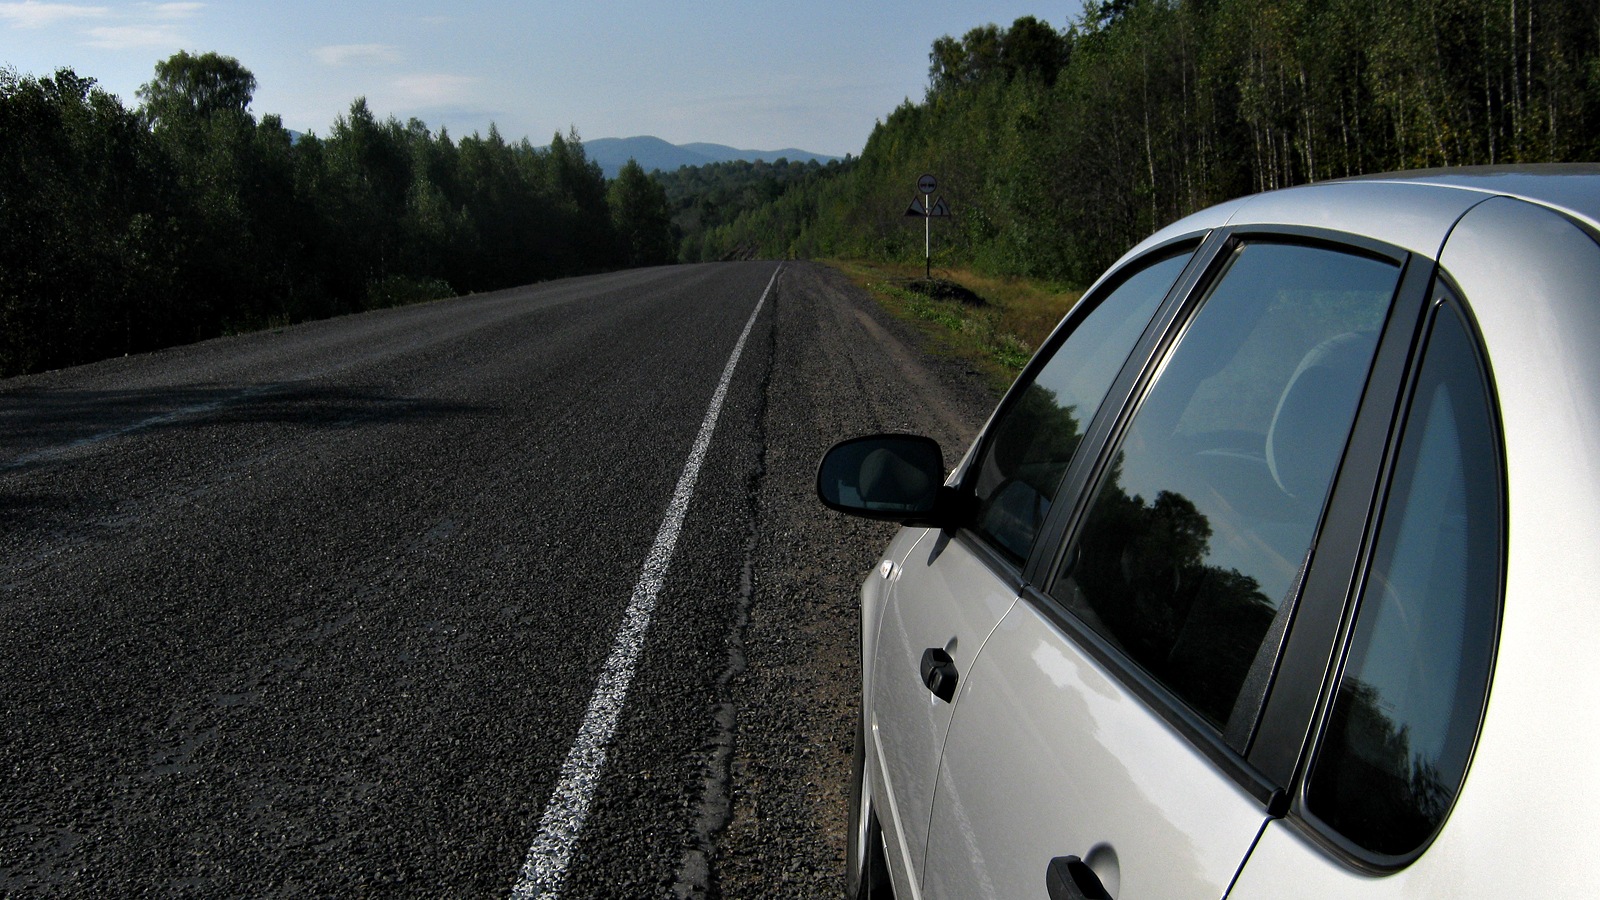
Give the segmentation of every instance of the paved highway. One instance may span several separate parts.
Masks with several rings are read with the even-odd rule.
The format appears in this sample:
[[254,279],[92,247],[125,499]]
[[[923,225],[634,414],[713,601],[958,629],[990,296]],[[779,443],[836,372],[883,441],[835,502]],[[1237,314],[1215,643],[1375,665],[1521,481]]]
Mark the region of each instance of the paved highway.
[[856,674],[854,587],[889,531],[822,512],[809,495],[815,458],[834,439],[875,430],[922,430],[959,454],[992,400],[958,367],[925,359],[910,336],[829,270],[804,264],[746,263],[641,270],[552,283],[231,338],[0,383],[0,742],[0,894],[23,896],[413,896],[535,897],[832,896],[838,889]]

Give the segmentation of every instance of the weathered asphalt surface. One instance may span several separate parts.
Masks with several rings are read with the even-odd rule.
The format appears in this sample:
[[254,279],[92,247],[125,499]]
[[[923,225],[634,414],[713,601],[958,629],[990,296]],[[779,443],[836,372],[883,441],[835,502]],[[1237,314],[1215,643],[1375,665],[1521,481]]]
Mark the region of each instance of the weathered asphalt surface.
[[[508,896],[513,886],[728,357],[778,264],[748,263],[643,270],[553,283],[245,336],[0,383],[0,896]],[[814,461],[833,440],[875,430],[916,430],[941,438],[954,462],[993,400],[960,366],[924,358],[911,337],[829,269],[786,263],[757,318],[730,386],[561,897],[837,896],[842,865],[845,796],[858,687],[854,588],[892,529],[826,513],[811,496]]]

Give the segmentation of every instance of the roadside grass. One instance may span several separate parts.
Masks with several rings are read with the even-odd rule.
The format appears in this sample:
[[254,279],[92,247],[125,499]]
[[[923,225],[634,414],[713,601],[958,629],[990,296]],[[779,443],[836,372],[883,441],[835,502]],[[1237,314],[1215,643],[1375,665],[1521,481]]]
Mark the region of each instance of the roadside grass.
[[1082,292],[1026,279],[989,276],[961,269],[941,269],[928,281],[921,266],[852,259],[823,260],[869,292],[890,313],[918,327],[928,337],[935,352],[974,363],[997,393],[1007,388],[1063,316],[1079,299]]

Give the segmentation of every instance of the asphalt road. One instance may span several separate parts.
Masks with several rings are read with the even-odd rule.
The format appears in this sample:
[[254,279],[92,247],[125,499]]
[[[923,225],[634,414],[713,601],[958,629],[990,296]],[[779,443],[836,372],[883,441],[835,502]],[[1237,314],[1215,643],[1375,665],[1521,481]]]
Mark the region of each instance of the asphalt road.
[[[0,893],[9,896],[514,896],[553,886],[559,897],[835,896],[842,868],[844,801],[856,696],[855,589],[890,530],[824,512],[809,495],[814,461],[832,440],[876,430],[918,430],[944,440],[954,460],[993,401],[960,366],[926,359],[913,337],[827,269],[803,264],[745,263],[641,270],[560,282],[264,332],[0,383]],[[547,809],[644,581],[655,586],[618,717],[583,788],[583,815],[556,828],[567,844],[555,880],[529,881],[530,849],[549,845]],[[673,537],[663,576],[660,542]]]

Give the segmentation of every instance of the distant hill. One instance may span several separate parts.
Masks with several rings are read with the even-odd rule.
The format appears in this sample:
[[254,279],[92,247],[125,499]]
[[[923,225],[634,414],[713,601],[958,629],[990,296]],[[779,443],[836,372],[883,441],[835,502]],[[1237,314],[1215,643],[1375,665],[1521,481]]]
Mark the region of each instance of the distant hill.
[[588,157],[599,164],[607,178],[615,177],[622,167],[630,158],[635,160],[647,171],[658,170],[672,172],[683,166],[698,166],[737,160],[770,162],[783,158],[793,161],[817,161],[824,164],[839,158],[792,148],[772,151],[744,150],[714,143],[695,143],[675,145],[650,135],[626,138],[606,138],[584,141],[583,146]]

